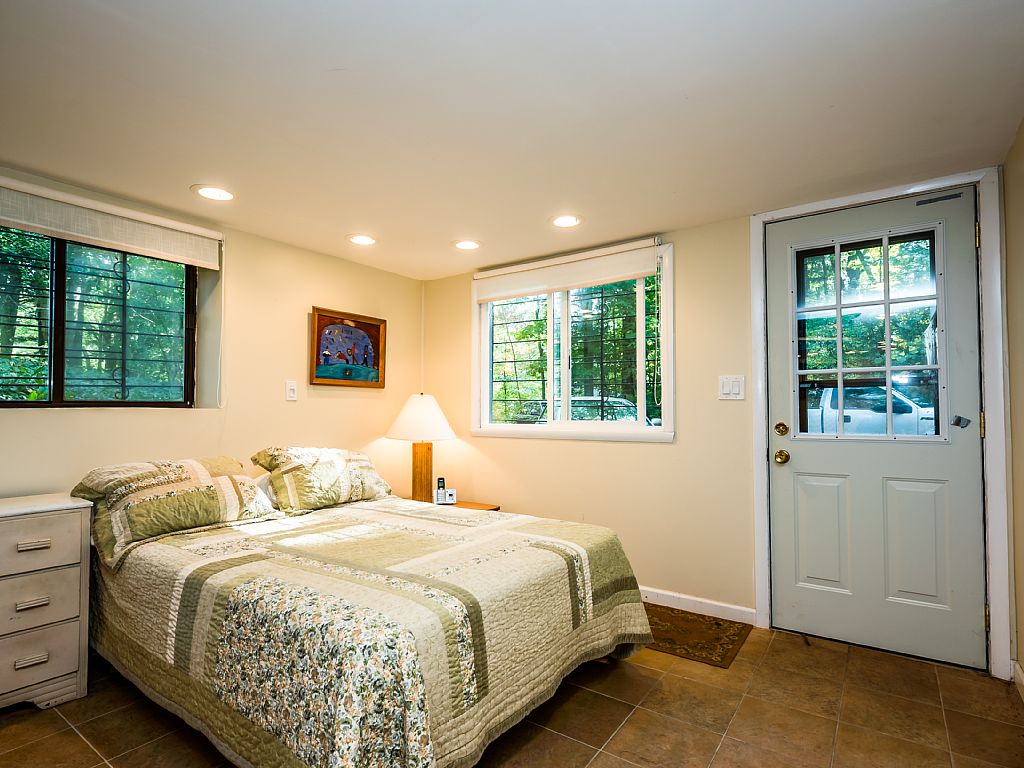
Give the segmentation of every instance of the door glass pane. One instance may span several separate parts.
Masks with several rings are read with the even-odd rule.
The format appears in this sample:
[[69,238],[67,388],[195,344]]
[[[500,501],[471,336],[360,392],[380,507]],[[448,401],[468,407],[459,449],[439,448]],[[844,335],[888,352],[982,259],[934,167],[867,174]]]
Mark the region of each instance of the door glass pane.
[[879,304],[863,307],[844,309],[842,314],[843,368],[876,367],[885,367],[885,305]]
[[832,402],[837,385],[836,375],[832,374],[806,374],[799,377],[798,400],[798,431],[803,434],[837,434],[837,408]]
[[882,243],[880,239],[842,245],[841,252],[842,303],[848,303],[878,300],[884,298],[884,283],[882,251]]
[[799,308],[832,305],[836,303],[834,247],[829,246],[805,250],[796,252],[797,294]]
[[827,369],[837,369],[837,337],[836,314],[834,310],[798,313],[797,318],[798,350],[798,365],[800,370]]
[[637,281],[629,280],[615,283],[569,290],[571,409],[570,417],[574,420],[637,421],[637,360],[636,339]]
[[895,434],[931,436],[938,434],[939,417],[939,393],[938,370],[897,371],[893,372],[893,425]]
[[495,423],[508,423],[519,424],[541,422],[547,420],[547,294],[494,302],[491,306],[491,421]]
[[845,374],[843,378],[843,393],[842,414],[844,435],[887,435],[887,397],[886,376],[884,372],[878,373],[855,373]]
[[937,365],[937,320],[935,299],[917,302],[907,302],[892,304],[890,310],[891,340],[891,355],[892,365]]
[[7,228],[0,228],[0,400],[37,402],[49,400],[49,326],[51,283],[51,239],[44,236]]
[[926,232],[890,238],[888,251],[890,297],[894,299],[904,297],[934,295],[936,291],[934,248],[934,232]]

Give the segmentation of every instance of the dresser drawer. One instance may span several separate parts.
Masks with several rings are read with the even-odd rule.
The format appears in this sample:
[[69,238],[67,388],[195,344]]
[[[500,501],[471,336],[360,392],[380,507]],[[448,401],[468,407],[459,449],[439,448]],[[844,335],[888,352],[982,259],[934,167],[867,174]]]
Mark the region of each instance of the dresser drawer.
[[82,512],[70,512],[62,514],[42,515],[29,515],[7,520],[0,520],[0,576],[14,574],[80,562],[82,545]]
[[46,680],[75,672],[79,667],[80,631],[80,622],[74,621],[68,623],[30,631],[22,634],[0,638],[0,693],[19,689]]
[[77,617],[80,609],[81,566],[72,566],[65,568],[11,577],[0,580],[0,635],[7,634]]

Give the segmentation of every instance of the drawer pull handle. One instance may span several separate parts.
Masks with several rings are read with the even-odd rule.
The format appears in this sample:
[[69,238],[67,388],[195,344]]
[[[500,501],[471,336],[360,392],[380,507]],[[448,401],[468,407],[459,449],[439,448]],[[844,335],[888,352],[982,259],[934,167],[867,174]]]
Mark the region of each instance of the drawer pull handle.
[[19,670],[49,662],[49,652],[43,652],[41,653],[15,660],[14,665],[14,670]]
[[42,539],[20,542],[17,543],[17,552],[23,552],[50,549],[52,544],[52,539],[46,538],[48,539]]
[[49,605],[51,600],[49,596],[44,596],[38,598],[16,602],[15,605],[15,611],[19,612]]

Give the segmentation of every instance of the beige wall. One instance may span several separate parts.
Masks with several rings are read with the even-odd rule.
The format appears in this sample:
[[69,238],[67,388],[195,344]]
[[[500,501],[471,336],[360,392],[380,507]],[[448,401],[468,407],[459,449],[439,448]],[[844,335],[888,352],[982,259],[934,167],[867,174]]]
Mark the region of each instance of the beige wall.
[[1013,523],[1014,567],[1016,584],[1017,658],[1021,657],[1024,634],[1024,123],[1004,163],[1004,207],[1006,242],[1006,278],[1007,318],[1010,376],[1011,426],[1014,437],[1012,469],[1014,518]]
[[505,510],[585,521],[610,526],[620,534],[641,584],[753,608],[752,402],[717,400],[717,375],[750,373],[751,347],[750,314],[749,221],[743,218],[670,233],[663,238],[676,246],[676,366],[677,438],[669,444],[470,437],[471,276],[465,275],[426,284],[426,387],[437,397],[460,440],[435,444],[435,474],[442,474],[464,499],[499,502]]
[[[421,282],[239,232],[227,232],[224,280],[226,307],[224,378],[226,399],[223,408],[169,409],[116,408],[102,409],[0,409],[0,497],[69,489],[90,468],[108,462],[227,453],[246,462],[255,451],[270,444],[309,444],[368,449],[398,493],[410,492],[409,445],[380,438],[408,396],[420,383]],[[387,387],[383,390],[308,385],[306,362],[310,306],[315,305],[387,318]],[[298,402],[284,401],[286,379],[298,381]],[[201,390],[210,391],[210,362],[202,370]],[[216,325],[217,313],[200,316],[200,324]]]

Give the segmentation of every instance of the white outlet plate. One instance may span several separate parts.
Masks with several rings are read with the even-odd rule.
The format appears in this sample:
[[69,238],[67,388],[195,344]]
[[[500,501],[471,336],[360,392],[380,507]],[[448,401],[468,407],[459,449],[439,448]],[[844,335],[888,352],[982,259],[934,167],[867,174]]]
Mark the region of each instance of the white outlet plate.
[[286,380],[286,393],[285,397],[286,401],[297,401],[297,382],[292,380]]
[[741,400],[745,399],[745,376],[741,375],[725,375],[719,377],[718,399],[723,400]]

